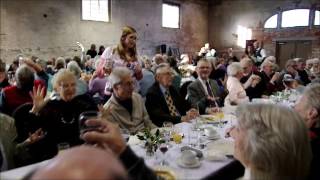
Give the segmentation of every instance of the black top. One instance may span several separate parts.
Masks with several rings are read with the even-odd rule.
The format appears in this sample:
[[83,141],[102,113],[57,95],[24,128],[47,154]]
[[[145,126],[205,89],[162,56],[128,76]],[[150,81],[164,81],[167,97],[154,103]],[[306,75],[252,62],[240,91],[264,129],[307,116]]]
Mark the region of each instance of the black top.
[[301,70],[297,70],[300,77],[301,82],[302,80],[301,84],[302,82],[304,86],[305,86],[311,82],[306,71],[305,70],[299,71]]
[[[57,154],[57,145],[60,143],[65,142],[72,146],[78,145],[83,143],[79,136],[80,136],[78,119],[80,114],[85,111],[98,110],[94,102],[90,96],[84,95],[79,95],[70,101],[66,102],[62,100],[50,100],[40,112],[38,117],[33,114],[33,129],[29,131],[34,133],[34,129],[41,128],[46,134],[44,138],[37,142],[29,146],[31,157],[33,158],[30,162],[32,163],[41,161],[47,159],[51,158]],[[25,139],[27,137],[20,137],[20,140]]]
[[320,178],[319,168],[320,166],[320,128],[311,128],[310,131],[311,141],[311,145],[313,156],[312,162],[311,165],[311,172],[309,180],[310,179],[319,180]]
[[97,56],[97,51],[95,50],[88,50],[86,54],[86,55],[90,55],[92,57],[90,58],[95,58],[96,54]]
[[242,84],[246,82],[250,77],[253,73],[254,74],[260,77],[261,79],[261,81],[254,87],[249,86],[246,90],[245,88],[246,93],[250,100],[254,98],[261,98],[262,95],[266,88],[266,83],[264,82],[264,78],[262,78],[262,76],[260,72],[253,72],[246,76],[243,76],[240,81]]

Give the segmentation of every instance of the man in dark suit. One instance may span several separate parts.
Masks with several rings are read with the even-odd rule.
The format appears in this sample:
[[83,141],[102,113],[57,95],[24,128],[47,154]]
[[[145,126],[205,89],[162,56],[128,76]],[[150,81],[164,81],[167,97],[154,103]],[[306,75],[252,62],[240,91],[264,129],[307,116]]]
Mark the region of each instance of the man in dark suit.
[[154,124],[161,127],[164,121],[170,121],[174,123],[174,124],[182,122],[186,122],[194,118],[197,114],[195,108],[187,112],[190,106],[180,95],[178,91],[172,86],[173,74],[171,69],[168,64],[162,64],[159,65],[155,71],[155,77],[156,81],[149,89],[146,96],[146,107],[150,117]]
[[209,79],[209,76],[212,70],[212,67],[210,62],[204,59],[200,59],[198,63],[196,69],[196,71],[198,75],[198,79],[191,83],[188,87],[188,89],[187,98],[192,107],[198,108],[200,114],[208,114],[216,112],[218,109],[218,107],[222,105],[224,93],[224,89],[223,88],[218,86],[217,82],[215,80]]

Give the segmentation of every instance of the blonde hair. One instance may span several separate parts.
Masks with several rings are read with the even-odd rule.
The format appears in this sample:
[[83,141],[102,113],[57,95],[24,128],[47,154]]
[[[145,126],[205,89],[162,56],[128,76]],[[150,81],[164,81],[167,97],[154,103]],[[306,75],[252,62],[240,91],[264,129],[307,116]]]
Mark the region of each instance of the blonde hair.
[[74,73],[69,70],[65,69],[60,69],[54,76],[52,80],[52,82],[53,88],[56,92],[61,83],[62,82],[66,80],[68,80],[72,78],[76,83],[76,77]]
[[[122,30],[122,34],[120,40],[120,42],[114,50],[113,48],[113,53],[115,53],[115,51],[119,54],[120,58],[126,61],[127,61],[127,59],[125,55],[124,44],[125,38],[129,35],[135,33],[136,33],[136,31],[133,27],[129,26],[125,26]],[[136,46],[134,47],[129,49],[130,56],[135,60],[133,61],[137,61],[137,53]]]
[[298,114],[291,109],[283,106],[268,104],[247,104],[239,106],[237,110],[238,124],[240,130],[244,131],[245,135],[243,146],[243,157],[245,162],[249,162],[252,179],[270,179],[274,180],[281,179],[303,179],[307,177],[312,157],[310,144],[307,132],[307,128],[304,122]]

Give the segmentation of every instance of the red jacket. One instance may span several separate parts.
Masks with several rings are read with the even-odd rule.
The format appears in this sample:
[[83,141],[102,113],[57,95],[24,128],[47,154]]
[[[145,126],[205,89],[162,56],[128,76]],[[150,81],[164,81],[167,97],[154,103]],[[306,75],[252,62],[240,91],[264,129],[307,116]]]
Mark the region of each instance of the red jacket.
[[[11,116],[15,109],[21,105],[27,103],[31,103],[33,102],[29,92],[27,92],[22,89],[18,89],[17,86],[10,86],[5,88],[4,87],[1,97],[0,107],[2,112],[7,114]],[[36,80],[34,81],[34,85],[37,89],[38,86],[43,87],[45,87],[45,83],[41,80]],[[46,88],[45,91],[46,93]]]

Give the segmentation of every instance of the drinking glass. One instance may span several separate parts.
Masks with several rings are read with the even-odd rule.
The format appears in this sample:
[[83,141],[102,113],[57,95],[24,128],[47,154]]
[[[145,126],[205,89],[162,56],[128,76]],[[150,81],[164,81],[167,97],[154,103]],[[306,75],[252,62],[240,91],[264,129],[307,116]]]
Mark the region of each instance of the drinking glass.
[[86,125],[86,121],[90,119],[97,119],[99,117],[100,113],[97,111],[86,111],[82,113],[79,116],[79,124],[80,134],[83,134],[89,131],[99,131],[99,126],[90,126]]
[[165,155],[169,148],[168,144],[164,143],[162,144],[160,144],[159,149],[162,153],[162,162],[161,160],[160,165],[164,166],[169,164],[168,163],[166,160],[166,159]]
[[163,121],[163,127],[164,129],[163,134],[166,142],[168,143],[170,140],[172,134],[173,124],[173,123],[169,121],[165,121],[164,123]]

